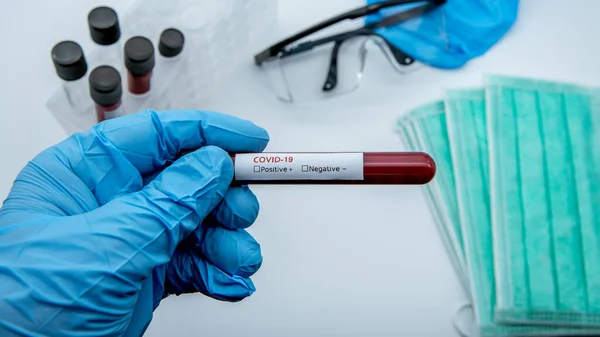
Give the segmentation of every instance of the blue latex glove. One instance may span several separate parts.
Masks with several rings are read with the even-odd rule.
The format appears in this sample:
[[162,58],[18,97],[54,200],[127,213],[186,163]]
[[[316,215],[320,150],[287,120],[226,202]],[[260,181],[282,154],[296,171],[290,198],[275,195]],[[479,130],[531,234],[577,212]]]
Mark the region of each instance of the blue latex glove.
[[[253,223],[259,211],[257,199],[247,187],[229,187],[233,177],[233,163],[227,152],[261,152],[270,140],[266,131],[248,121],[217,113],[194,111],[148,111],[100,123],[87,133],[77,134],[37,155],[20,173],[0,213],[0,336],[141,336],[152,319],[152,313],[165,295],[198,292],[223,301],[238,301],[252,294],[256,290],[250,278],[263,263],[259,245],[244,229]],[[175,161],[176,155],[183,150],[194,151]]]

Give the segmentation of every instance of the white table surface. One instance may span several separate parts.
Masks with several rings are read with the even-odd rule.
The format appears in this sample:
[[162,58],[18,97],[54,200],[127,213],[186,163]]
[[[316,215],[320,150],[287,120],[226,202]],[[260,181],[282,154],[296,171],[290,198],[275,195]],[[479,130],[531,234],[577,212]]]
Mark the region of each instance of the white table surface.
[[[253,188],[262,205],[259,219],[251,231],[262,244],[264,265],[254,278],[258,291],[250,298],[237,304],[221,303],[199,295],[188,295],[166,299],[157,310],[147,336],[434,336],[459,336],[452,328],[453,313],[465,298],[439,238],[419,186],[357,187],[262,186]],[[370,68],[359,91],[330,101],[298,106],[278,102],[262,87],[256,85],[255,71],[249,63],[235,72],[227,91],[217,96],[210,108],[251,119],[268,130],[272,139],[268,151],[403,151],[402,143],[392,131],[394,119],[418,104],[441,98],[445,87],[479,84],[482,73],[504,73],[557,79],[589,84],[600,84],[599,1],[523,0],[516,24],[507,36],[486,55],[473,61],[459,71],[422,70],[408,77],[391,74],[383,63]],[[48,54],[54,42],[67,38],[83,41],[84,47],[91,45],[86,31],[72,26],[85,27],[85,15],[91,7],[103,3],[122,11],[130,1],[30,0],[4,2],[0,11],[0,125],[0,199],[5,198],[18,171],[38,152],[67,136],[43,105],[58,83]],[[356,0],[280,0],[278,35],[288,34],[328,16],[362,4]]]

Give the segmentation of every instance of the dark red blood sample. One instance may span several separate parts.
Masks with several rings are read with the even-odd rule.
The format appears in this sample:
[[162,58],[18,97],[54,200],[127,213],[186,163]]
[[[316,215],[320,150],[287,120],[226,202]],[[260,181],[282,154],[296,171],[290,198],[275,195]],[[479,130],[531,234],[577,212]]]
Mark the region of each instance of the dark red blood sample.
[[128,88],[129,92],[133,94],[140,95],[146,93],[150,91],[151,84],[151,80],[152,72],[142,76],[134,76],[129,71],[128,76]]
[[[419,152],[399,153],[374,153],[363,153],[364,163],[364,177],[363,184],[425,184],[431,181],[435,175],[436,171],[436,166],[434,161],[428,154]],[[361,181],[356,182],[361,184]]]

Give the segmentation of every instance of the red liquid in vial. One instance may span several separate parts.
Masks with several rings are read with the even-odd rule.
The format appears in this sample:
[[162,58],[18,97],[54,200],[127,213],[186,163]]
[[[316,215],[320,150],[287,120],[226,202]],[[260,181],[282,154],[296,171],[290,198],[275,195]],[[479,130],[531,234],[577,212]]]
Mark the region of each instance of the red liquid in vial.
[[130,93],[138,95],[144,94],[150,91],[151,84],[151,80],[152,72],[142,76],[134,76],[128,71],[128,89]]

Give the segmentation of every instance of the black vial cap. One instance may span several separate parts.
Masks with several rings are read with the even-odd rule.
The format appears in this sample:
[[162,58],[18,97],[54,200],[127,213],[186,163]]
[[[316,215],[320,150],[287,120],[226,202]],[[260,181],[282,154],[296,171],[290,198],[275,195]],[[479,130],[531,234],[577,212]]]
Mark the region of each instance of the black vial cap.
[[125,60],[125,65],[128,71],[134,76],[144,76],[151,72],[155,64],[154,47],[150,40],[141,36],[137,36],[129,39],[126,43],[124,48]]
[[115,43],[121,38],[121,33],[118,16],[116,12],[112,8],[101,6],[90,11],[88,15],[88,24],[91,37],[94,42],[100,45],[110,45]]
[[94,102],[101,106],[110,106],[116,104],[121,100],[122,92],[122,88],[121,77],[118,71],[114,67],[104,65],[96,67],[90,74],[89,81],[90,95]]
[[79,44],[73,41],[61,41],[52,48],[51,55],[56,72],[60,78],[66,81],[72,81],[80,79],[86,74],[88,67],[82,48]]
[[183,49],[184,44],[185,40],[182,32],[174,28],[168,28],[162,32],[160,36],[158,49],[161,55],[165,57],[174,57],[180,54]]

